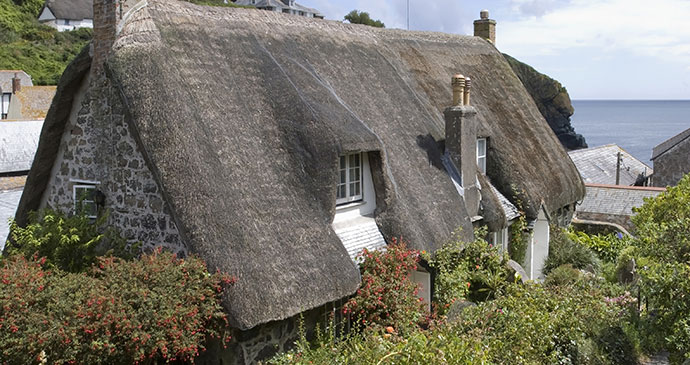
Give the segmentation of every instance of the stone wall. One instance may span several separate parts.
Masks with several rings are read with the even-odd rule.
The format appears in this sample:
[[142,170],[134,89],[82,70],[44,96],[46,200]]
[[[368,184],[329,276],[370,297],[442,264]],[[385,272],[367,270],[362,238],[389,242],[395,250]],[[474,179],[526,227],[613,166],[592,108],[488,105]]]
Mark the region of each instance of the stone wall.
[[184,257],[187,251],[159,187],[152,175],[133,137],[126,121],[124,106],[115,90],[106,78],[99,78],[85,90],[87,80],[76,98],[70,119],[66,127],[48,188],[42,205],[68,212],[74,211],[73,186],[81,181],[97,182],[96,187],[104,193],[106,198],[104,209],[109,212],[108,224],[120,229],[122,235],[132,242],[143,242],[143,250],[149,250],[156,246],[162,246]]
[[687,138],[662,154],[656,157],[653,162],[654,172],[652,179],[653,185],[658,187],[675,186],[685,174],[690,173],[690,138]]

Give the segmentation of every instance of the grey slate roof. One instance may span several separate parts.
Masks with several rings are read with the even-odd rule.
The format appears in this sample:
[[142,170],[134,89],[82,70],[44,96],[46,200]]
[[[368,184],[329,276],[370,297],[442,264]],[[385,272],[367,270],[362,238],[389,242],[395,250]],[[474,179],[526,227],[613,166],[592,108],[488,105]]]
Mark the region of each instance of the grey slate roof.
[[489,183],[490,188],[498,198],[504,213],[507,221],[510,221],[517,218],[520,214],[516,206],[509,201],[493,184]]
[[637,178],[640,174],[651,175],[653,171],[652,168],[641,162],[626,151],[620,147],[614,144],[607,145],[571,151],[568,153],[578,170],[582,178],[586,184],[615,184],[616,174],[616,163],[617,153],[621,152],[622,159],[619,185],[629,186],[634,184]]
[[0,253],[4,249],[4,245],[9,233],[9,225],[8,220],[14,216],[22,194],[23,189],[15,189],[6,191],[0,189]]
[[12,92],[12,80],[15,74],[20,78],[22,86],[33,86],[32,80],[30,76],[25,72],[21,70],[0,70],[0,88],[4,94],[5,93]]
[[93,19],[93,0],[47,0],[44,6],[49,8],[53,14],[57,19],[81,20],[84,19]]
[[690,127],[684,131],[672,137],[653,148],[652,156],[651,159],[653,160],[679,143],[687,138],[690,138]]
[[644,198],[649,198],[654,197],[663,192],[664,188],[624,186],[593,184],[586,184],[586,195],[582,202],[577,208],[577,212],[598,213],[613,215],[625,215],[629,216],[633,215],[632,208],[644,205]]
[[384,238],[381,234],[374,218],[366,217],[362,216],[345,222],[339,225],[334,225],[335,232],[345,247],[349,255],[354,262],[357,262],[356,257],[363,249],[372,250],[380,249],[386,247],[386,243]]
[[31,167],[37,148],[43,123],[43,121],[0,121],[0,174],[5,173],[23,171],[28,171]]

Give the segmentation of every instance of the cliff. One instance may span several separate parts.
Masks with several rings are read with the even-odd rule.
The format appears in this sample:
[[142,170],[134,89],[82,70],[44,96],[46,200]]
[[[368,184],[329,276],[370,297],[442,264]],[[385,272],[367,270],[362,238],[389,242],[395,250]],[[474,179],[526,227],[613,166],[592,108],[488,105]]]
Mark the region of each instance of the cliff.
[[571,101],[566,89],[557,81],[537,71],[532,67],[515,59],[507,54],[503,54],[511,67],[523,84],[535,102],[539,110],[564,147],[569,150],[584,148],[588,147],[584,138],[581,134],[577,134],[571,124],[570,119],[574,111]]

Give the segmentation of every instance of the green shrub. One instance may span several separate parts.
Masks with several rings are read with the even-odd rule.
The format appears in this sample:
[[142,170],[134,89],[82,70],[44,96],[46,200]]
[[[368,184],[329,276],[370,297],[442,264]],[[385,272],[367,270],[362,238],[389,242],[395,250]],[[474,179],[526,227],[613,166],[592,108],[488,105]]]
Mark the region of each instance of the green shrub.
[[550,226],[550,233],[549,252],[542,271],[547,275],[550,271],[562,265],[570,264],[577,269],[594,271],[598,270],[600,263],[594,252],[585,246],[570,240],[562,228],[555,226]]
[[81,272],[87,270],[95,263],[98,256],[111,255],[130,259],[138,250],[138,245],[128,246],[125,239],[121,237],[115,229],[106,227],[107,213],[94,221],[84,215],[68,216],[61,212],[52,210],[45,210],[42,214],[31,212],[29,222],[25,228],[19,227],[16,223],[11,223],[11,238],[6,245],[5,253],[9,255],[20,254],[28,258],[36,255],[46,258],[48,267],[55,267],[68,272]]
[[364,249],[360,256],[363,260],[361,264],[362,277],[361,284],[355,295],[343,306],[343,313],[349,316],[353,321],[361,323],[365,327],[377,328],[387,326],[393,326],[396,330],[406,332],[414,329],[428,320],[429,313],[426,309],[426,305],[417,295],[418,286],[410,278],[410,272],[416,269],[419,258],[419,252],[415,250],[408,250],[405,243],[394,238],[385,251],[371,251]]
[[551,286],[574,285],[580,280],[581,274],[580,270],[573,268],[571,264],[564,264],[552,270],[546,277],[544,283],[545,286]]
[[677,186],[668,188],[665,192],[652,199],[645,199],[645,204],[638,209],[634,209],[637,214],[632,218],[636,228],[636,237],[631,248],[623,251],[620,258],[620,266],[631,258],[635,258],[640,278],[639,287],[647,305],[641,316],[642,333],[646,335],[643,339],[646,347],[654,349],[665,348],[671,352],[671,358],[679,362],[682,357],[690,359],[690,173],[681,179]]
[[[433,257],[428,260],[430,266],[436,271],[434,299],[440,314],[444,314],[453,302],[459,299],[467,299],[474,302],[484,301],[493,298],[497,290],[507,283],[506,256],[499,253],[497,248],[490,245],[483,239],[479,238],[472,242],[465,243],[455,238],[438,250]],[[485,230],[480,230],[475,233],[475,237],[485,237]]]
[[197,258],[179,259],[172,254],[156,251],[137,260],[129,261],[113,258],[101,258],[89,273],[68,273],[44,269],[45,259],[27,259],[20,255],[4,258],[0,270],[0,358],[10,363],[47,362],[52,363],[127,364],[169,359],[190,360],[202,349],[207,336],[226,338],[227,321],[220,302],[223,287],[233,282],[229,277],[219,274],[209,274],[203,262]]
[[584,232],[570,230],[567,233],[567,237],[572,241],[580,244],[595,252],[600,259],[605,262],[615,262],[620,252],[631,244],[632,237],[622,235],[621,233],[613,234],[602,234],[590,235]]

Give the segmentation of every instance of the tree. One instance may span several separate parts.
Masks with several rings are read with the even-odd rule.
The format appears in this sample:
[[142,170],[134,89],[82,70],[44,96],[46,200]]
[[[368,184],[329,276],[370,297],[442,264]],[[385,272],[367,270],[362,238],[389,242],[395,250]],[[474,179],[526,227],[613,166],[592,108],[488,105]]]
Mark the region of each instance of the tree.
[[375,20],[371,19],[369,13],[365,12],[360,12],[356,10],[353,10],[343,18],[353,24],[362,24],[380,28],[384,28],[385,27],[384,23],[379,20]]

